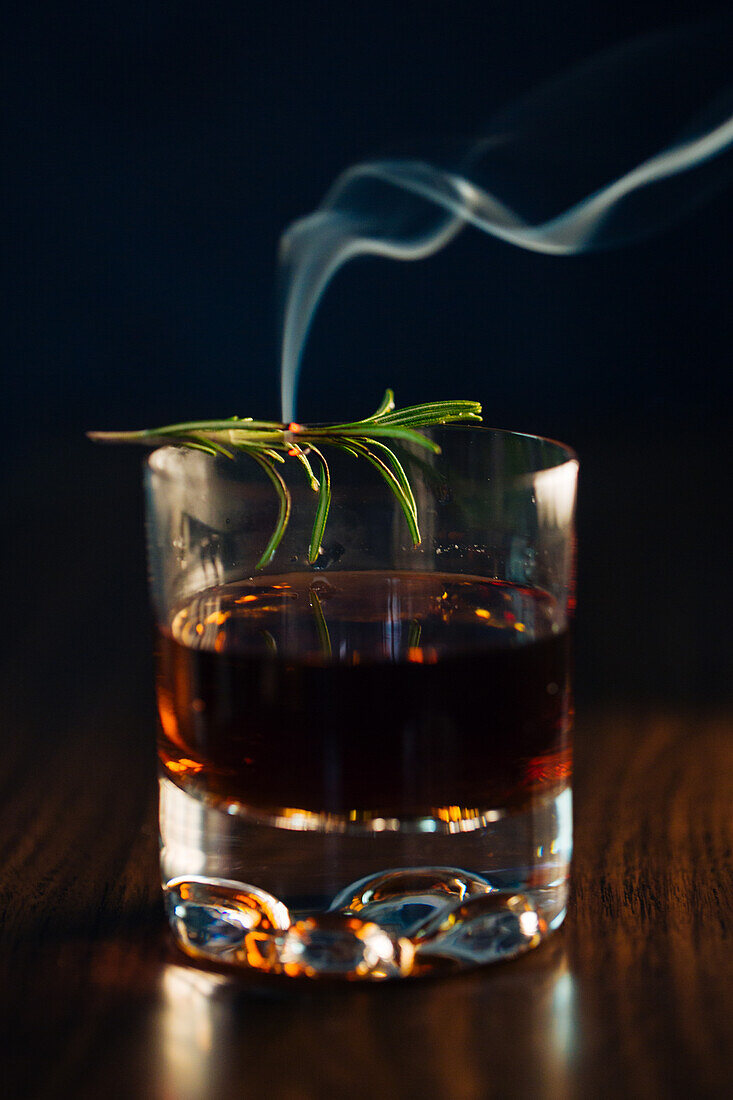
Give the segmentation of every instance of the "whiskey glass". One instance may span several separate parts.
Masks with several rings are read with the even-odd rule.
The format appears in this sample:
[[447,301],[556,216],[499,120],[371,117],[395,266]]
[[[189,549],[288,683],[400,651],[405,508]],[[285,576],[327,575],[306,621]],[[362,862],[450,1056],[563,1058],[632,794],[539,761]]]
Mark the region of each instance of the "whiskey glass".
[[414,547],[401,508],[375,470],[361,458],[329,451],[333,496],[322,549],[314,565],[307,558],[315,499],[299,467],[286,471],[293,505],[287,533],[267,567],[256,568],[277,516],[277,500],[260,468],[243,453],[230,460],[175,447],[159,448],[147,459],[145,479],[151,595],[157,626],[161,874],[170,926],[179,948],[200,962],[295,977],[382,980],[460,969],[514,956],[540,943],[565,917],[572,843],[572,694],[569,631],[574,598],[576,457],[568,447],[547,439],[480,427],[452,426],[425,431],[442,449],[437,455],[410,445],[398,448],[415,496],[422,538]]

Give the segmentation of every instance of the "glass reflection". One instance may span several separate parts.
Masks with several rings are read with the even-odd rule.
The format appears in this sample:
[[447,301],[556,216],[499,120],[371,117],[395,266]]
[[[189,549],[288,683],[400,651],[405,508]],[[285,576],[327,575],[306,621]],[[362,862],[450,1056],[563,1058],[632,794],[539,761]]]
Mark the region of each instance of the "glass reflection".
[[217,990],[229,980],[225,977],[181,965],[168,964],[163,971],[161,982],[160,1049],[157,1070],[159,1077],[158,1096],[178,1100],[193,1100],[216,1092],[220,1083],[214,1052],[221,1042],[221,1027],[226,1025],[224,1019],[216,1019],[214,999]]

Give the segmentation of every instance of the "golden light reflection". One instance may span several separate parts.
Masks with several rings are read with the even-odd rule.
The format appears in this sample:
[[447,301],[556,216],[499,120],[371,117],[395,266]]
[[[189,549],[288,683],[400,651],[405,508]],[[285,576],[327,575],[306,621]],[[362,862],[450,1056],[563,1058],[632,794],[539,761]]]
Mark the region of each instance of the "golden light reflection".
[[438,808],[436,815],[439,819],[447,822],[450,821],[456,822],[468,817],[475,817],[478,813],[478,809],[469,809],[456,805],[452,805],[445,807]]
[[474,831],[485,827],[489,824],[501,819],[506,811],[498,809],[483,809],[476,807],[469,807],[453,805],[438,807],[431,807],[430,814],[434,826],[436,820],[441,821],[445,824],[447,832],[454,834]]
[[483,620],[488,620],[491,618],[491,614],[488,610],[481,608],[475,609],[475,615],[479,618]]
[[197,773],[202,770],[204,766],[202,763],[186,758],[181,758],[178,760],[167,759],[163,762],[167,770],[175,774],[180,774]]
[[432,647],[421,647],[413,646],[408,648],[407,653],[408,662],[420,664],[436,664],[438,658],[436,650]]
[[168,691],[159,685],[157,692],[157,699],[159,719],[163,731],[168,740],[181,747],[185,747],[180,737],[172,697]]
[[231,617],[231,612],[216,611],[207,616],[205,620],[204,620],[206,624],[222,625],[224,623]]
[[218,1081],[218,1062],[215,1047],[222,1043],[221,1029],[215,1023],[216,1000],[215,996],[219,988],[229,981],[225,976],[206,973],[190,967],[169,964],[164,969],[161,982],[161,1002],[157,1032],[160,1036],[156,1064],[160,1078],[157,1094],[162,1097],[184,1098],[211,1095],[211,1090],[224,1083]]

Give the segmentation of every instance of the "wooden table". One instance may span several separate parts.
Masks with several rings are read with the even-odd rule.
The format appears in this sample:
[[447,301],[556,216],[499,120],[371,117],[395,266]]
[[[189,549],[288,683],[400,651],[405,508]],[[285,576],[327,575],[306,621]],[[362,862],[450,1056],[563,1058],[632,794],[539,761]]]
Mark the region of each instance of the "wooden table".
[[[142,554],[136,521],[137,489],[125,455],[68,490],[66,473],[43,472],[56,489],[22,513],[4,619],[11,652],[2,669],[4,749],[0,762],[0,882],[2,1042],[0,1095],[8,1097],[190,1098],[260,1096],[297,1100],[314,1097],[444,1097],[459,1100],[489,1097],[722,1096],[731,1094],[733,908],[731,798],[733,787],[732,708],[666,706],[653,698],[613,708],[588,701],[579,708],[576,761],[576,848],[571,909],[564,928],[547,945],[519,960],[456,977],[378,986],[290,984],[214,974],[191,967],[168,943],[158,891],[152,708]],[[116,492],[104,493],[113,473]]]

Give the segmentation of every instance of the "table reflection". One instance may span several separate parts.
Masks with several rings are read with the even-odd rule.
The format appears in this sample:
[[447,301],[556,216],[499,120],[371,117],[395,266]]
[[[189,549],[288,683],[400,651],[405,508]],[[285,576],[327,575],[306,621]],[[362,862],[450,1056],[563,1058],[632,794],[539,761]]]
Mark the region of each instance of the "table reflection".
[[159,1096],[184,1099],[205,1096],[218,1087],[218,1060],[212,1055],[223,1043],[222,1027],[226,1031],[229,1022],[225,1013],[218,1019],[212,999],[219,988],[228,982],[226,977],[205,972],[186,965],[168,964],[164,969],[161,980],[161,1010],[159,1022],[160,1039]]
[[156,1095],[184,1100],[225,1094],[235,1084],[277,1095],[308,1097],[345,1091],[359,1096],[359,1082],[369,1081],[372,1093],[392,1095],[401,1091],[450,1096],[454,1100],[478,1100],[486,1095],[486,1081],[512,1081],[520,1094],[534,1089],[544,1095],[568,1095],[579,1042],[577,990],[561,938],[517,962],[488,967],[468,975],[379,985],[375,987],[298,982],[251,986],[241,978],[208,972],[183,963],[168,964],[162,974]]

